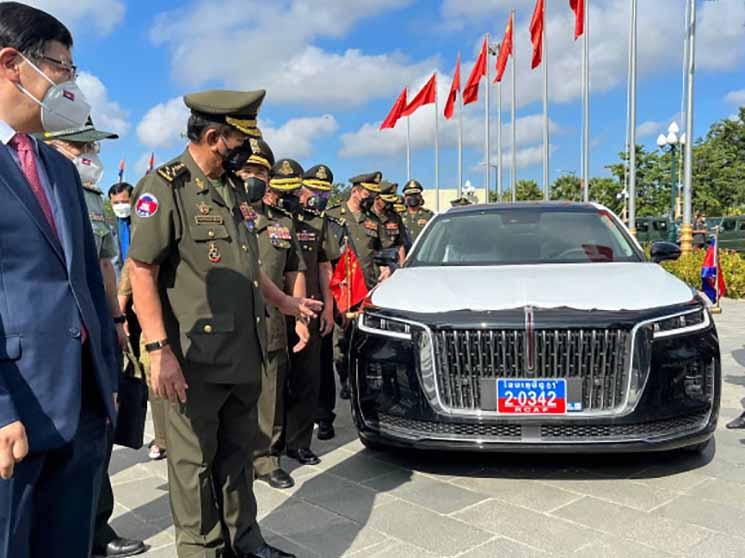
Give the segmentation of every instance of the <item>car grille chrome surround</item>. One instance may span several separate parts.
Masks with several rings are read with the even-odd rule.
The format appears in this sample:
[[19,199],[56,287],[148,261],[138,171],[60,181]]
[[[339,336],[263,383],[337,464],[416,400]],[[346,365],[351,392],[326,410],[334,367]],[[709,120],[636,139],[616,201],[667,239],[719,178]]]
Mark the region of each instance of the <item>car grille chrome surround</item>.
[[437,386],[442,405],[456,413],[482,411],[482,379],[493,380],[500,378],[579,378],[582,385],[582,411],[571,415],[619,413],[625,406],[631,366],[632,331],[623,329],[565,329],[535,330],[528,327],[524,329],[445,329],[433,331]]

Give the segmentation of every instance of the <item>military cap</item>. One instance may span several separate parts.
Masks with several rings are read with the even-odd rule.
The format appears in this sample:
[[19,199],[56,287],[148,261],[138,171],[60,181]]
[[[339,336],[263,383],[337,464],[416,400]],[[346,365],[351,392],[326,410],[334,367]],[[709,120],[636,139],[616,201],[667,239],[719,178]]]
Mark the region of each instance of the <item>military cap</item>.
[[270,147],[263,139],[259,138],[250,137],[246,143],[249,148],[251,153],[244,166],[251,165],[256,165],[264,167],[268,170],[271,171],[275,163],[275,157]]
[[333,174],[329,168],[325,165],[321,164],[310,168],[303,176],[303,185],[309,188],[322,191],[330,191],[333,183]]
[[269,186],[274,189],[284,191],[290,191],[298,189],[302,186],[304,171],[299,163],[291,159],[280,159],[273,167],[271,171],[271,177],[269,182]]
[[393,206],[394,210],[398,213],[402,213],[406,212],[406,206],[404,202],[404,196],[402,195],[398,195],[396,201]]
[[382,178],[382,173],[378,171],[370,173],[362,174],[349,179],[354,186],[360,186],[374,193],[380,193],[380,185]]
[[403,189],[403,193],[405,196],[412,195],[417,195],[423,193],[423,188],[421,184],[417,181],[411,178],[406,184]]
[[385,201],[390,203],[394,203],[398,201],[397,191],[398,185],[397,183],[393,183],[383,180],[380,186],[380,197]]
[[44,141],[49,141],[54,139],[71,142],[80,143],[86,143],[97,142],[106,139],[117,139],[120,137],[116,133],[97,130],[93,124],[92,119],[89,117],[85,125],[81,127],[64,130],[56,132],[44,132],[33,135],[38,139]]
[[470,205],[472,204],[470,200],[469,200],[464,196],[451,201],[451,207],[465,206]]
[[212,90],[208,91],[189,94],[184,96],[184,102],[193,114],[214,122],[222,122],[249,136],[260,138],[262,133],[257,126],[257,115],[262,102],[266,94],[266,90],[246,91]]

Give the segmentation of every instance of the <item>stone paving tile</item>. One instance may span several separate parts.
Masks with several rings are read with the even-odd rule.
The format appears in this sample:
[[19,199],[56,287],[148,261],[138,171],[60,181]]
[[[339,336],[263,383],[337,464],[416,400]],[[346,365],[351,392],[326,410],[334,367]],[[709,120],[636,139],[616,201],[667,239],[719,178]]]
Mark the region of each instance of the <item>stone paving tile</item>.
[[295,536],[309,531],[316,532],[341,519],[338,515],[298,499],[293,498],[282,504],[265,517],[260,523],[262,529],[266,528],[275,533],[294,540]]
[[680,496],[672,502],[656,510],[655,514],[664,517],[670,518],[734,536],[743,535],[745,523],[745,509],[688,496]]
[[504,538],[498,538],[469,551],[459,556],[459,558],[493,558],[498,557],[521,558],[549,558],[550,554],[535,548]]
[[557,511],[553,515],[623,538],[628,537],[642,544],[675,554],[685,552],[706,538],[708,531],[685,522],[648,513],[617,505],[589,497],[586,497]]
[[134,511],[147,519],[158,519],[168,515],[168,496],[167,483],[159,477],[145,477],[143,479],[113,486],[113,491],[117,502],[129,510]]
[[745,508],[745,484],[718,479],[711,479],[703,483],[688,491],[688,495],[697,498],[714,501],[740,508]]
[[459,479],[453,482],[458,485],[476,492],[488,495],[504,502],[542,512],[551,510],[567,504],[579,498],[576,493],[569,492],[558,487],[541,484],[536,481],[525,479],[484,478],[479,477],[467,479]]
[[384,475],[396,470],[397,467],[388,463],[375,459],[361,455],[351,455],[331,468],[326,470],[337,476],[356,482],[361,483]]
[[556,480],[554,481],[540,481],[556,488],[560,487],[567,491],[589,496],[644,511],[648,511],[674,499],[678,494],[668,490],[653,488],[627,481],[622,483],[612,480]]
[[262,533],[266,542],[270,545],[290,553],[294,554],[300,558],[326,558],[306,547],[300,545],[282,536],[264,529]]
[[507,538],[529,544],[546,552],[556,552],[571,553],[601,535],[588,528],[554,517],[492,499],[452,516],[467,523]]
[[[337,478],[333,478],[329,475],[323,475],[306,484],[313,493],[306,494],[306,489],[296,493],[297,497],[351,520],[364,525],[369,518],[373,508],[393,500],[392,496],[374,491],[356,484]],[[319,490],[313,485],[318,482],[328,483],[328,490]]]
[[471,525],[453,519],[403,501],[394,501],[374,509],[368,524],[379,531],[413,545],[423,548],[440,556],[447,557],[454,556],[489,540],[492,536],[488,533]]
[[353,558],[437,558],[442,555],[431,553],[419,547],[395,541],[388,541],[388,542],[378,546],[352,554]]
[[486,499],[488,496],[422,475],[416,475],[407,482],[399,486],[388,490],[387,493],[407,501],[446,515],[456,512]]
[[632,477],[634,481],[653,488],[669,490],[675,492],[687,492],[705,483],[712,478],[698,470],[692,470],[675,473],[670,473],[669,468],[664,465],[656,465],[643,471]]
[[378,545],[388,539],[385,535],[369,527],[363,527],[351,521],[339,518],[339,519],[321,528],[305,530],[294,534],[289,538],[301,547],[310,550],[323,558],[334,558],[350,555],[362,550]]
[[598,540],[591,542],[569,555],[573,558],[666,558],[679,555],[674,554],[670,554],[657,549],[642,545],[629,540],[620,538],[607,536]]
[[741,558],[745,553],[745,539],[741,538],[728,536],[720,533],[713,533],[699,544],[691,548],[687,556],[691,558],[700,558],[705,556],[707,558]]

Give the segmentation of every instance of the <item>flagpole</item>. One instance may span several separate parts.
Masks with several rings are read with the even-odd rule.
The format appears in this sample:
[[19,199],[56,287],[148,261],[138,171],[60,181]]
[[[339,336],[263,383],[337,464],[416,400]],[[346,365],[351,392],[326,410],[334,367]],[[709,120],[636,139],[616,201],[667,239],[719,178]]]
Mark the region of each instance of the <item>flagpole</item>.
[[589,10],[590,0],[585,0],[584,7],[584,15],[583,64],[583,147],[582,173],[584,186],[584,201],[589,202],[589,135],[590,131],[589,120],[589,93],[590,89],[589,84],[590,79],[589,66]]
[[630,123],[631,101],[631,59],[632,55],[630,47],[632,40],[632,25],[630,21],[629,26],[627,48],[628,53],[627,62],[627,97],[626,110],[625,133],[625,142],[624,149],[626,156],[624,163],[623,193],[624,199],[624,211],[627,224],[631,226],[628,216],[630,195],[629,194],[629,166],[630,144]]
[[411,143],[410,134],[410,118],[408,115],[406,118],[407,141],[406,146],[406,153],[407,175],[407,179],[411,180],[412,177],[411,172],[411,148],[410,141]]
[[458,127],[458,199],[462,198],[463,178],[463,105],[462,90],[458,92],[459,104]]
[[629,227],[632,234],[636,237],[636,144],[637,74],[637,0],[631,0],[630,29],[630,46],[629,67],[630,81],[629,90],[630,94],[629,109],[629,171],[628,175],[629,185]]
[[694,136],[694,114],[695,56],[696,21],[696,0],[689,0],[690,17],[687,32],[688,57],[687,76],[687,93],[686,124],[685,128],[686,138],[685,146],[684,197],[683,215],[681,231],[681,249],[684,254],[690,253],[692,249],[692,225],[691,221],[692,187],[692,169]]
[[435,109],[434,114],[435,136],[435,179],[436,201],[435,207],[438,214],[440,210],[440,194],[439,171],[439,129],[438,118],[439,108],[437,91],[437,87],[435,85]]
[[544,111],[544,128],[543,132],[544,152],[543,168],[544,182],[544,200],[550,200],[550,188],[549,184],[550,180],[549,161],[549,128],[548,105],[548,61],[547,36],[545,12],[545,4],[542,16],[542,53],[544,89],[543,109]]
[[485,141],[484,145],[485,153],[485,172],[484,195],[484,203],[489,203],[489,189],[491,164],[490,149],[490,102],[489,98],[490,82],[489,38],[489,33],[485,35],[486,53],[486,61],[485,100]]
[[516,174],[517,169],[516,150],[516,61],[515,55],[516,49],[514,38],[515,9],[512,9],[511,14],[513,27],[510,32],[513,34],[512,45],[512,70],[511,113],[512,125],[511,133],[512,137],[511,166],[511,175],[512,201],[516,202],[516,187],[517,183]]
[[502,98],[501,81],[497,83],[497,103],[498,107],[497,114],[497,188],[497,200],[502,202],[503,192],[503,167],[502,144]]

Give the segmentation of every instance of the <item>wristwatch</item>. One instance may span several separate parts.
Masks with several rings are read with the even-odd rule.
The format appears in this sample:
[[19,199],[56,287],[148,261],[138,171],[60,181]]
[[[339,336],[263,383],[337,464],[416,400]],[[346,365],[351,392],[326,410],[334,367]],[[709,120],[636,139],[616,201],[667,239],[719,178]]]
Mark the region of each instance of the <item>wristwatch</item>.
[[145,344],[145,349],[148,353],[160,350],[170,345],[168,339],[165,339],[154,342]]
[[126,315],[122,314],[121,315],[114,317],[113,316],[113,320],[114,324],[125,324],[127,320]]

